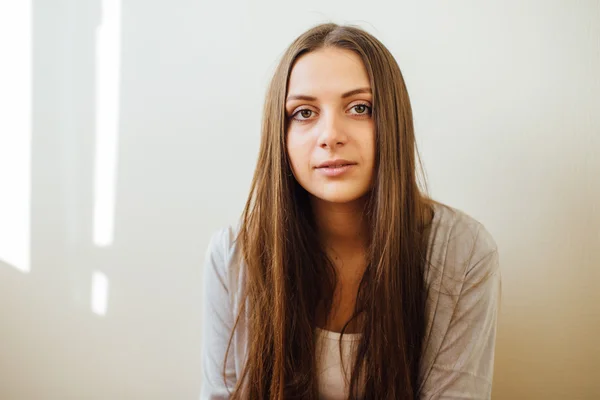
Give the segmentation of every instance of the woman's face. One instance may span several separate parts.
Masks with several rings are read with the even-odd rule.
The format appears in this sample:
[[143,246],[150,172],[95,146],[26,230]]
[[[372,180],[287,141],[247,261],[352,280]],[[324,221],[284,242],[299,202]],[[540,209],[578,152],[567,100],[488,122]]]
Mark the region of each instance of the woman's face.
[[[326,201],[340,203],[347,203],[363,197],[369,190],[373,179],[375,147],[375,126],[371,115],[372,105],[372,97],[368,75],[360,57],[352,51],[335,48],[326,48],[305,54],[297,59],[290,76],[286,104],[286,113],[288,120],[286,144],[294,175],[299,184],[316,198]],[[334,166],[327,167],[322,164],[333,162]],[[333,167],[337,164],[351,164],[343,167]]]

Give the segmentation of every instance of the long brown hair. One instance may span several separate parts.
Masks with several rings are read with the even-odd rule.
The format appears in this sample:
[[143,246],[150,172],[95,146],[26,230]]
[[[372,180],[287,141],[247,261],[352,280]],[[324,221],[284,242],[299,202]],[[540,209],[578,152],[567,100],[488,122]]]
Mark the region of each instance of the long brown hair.
[[[329,311],[337,278],[333,265],[318,241],[308,193],[294,179],[285,145],[288,124],[284,107],[289,77],[295,61],[301,55],[325,47],[336,47],[356,52],[361,58],[369,75],[373,98],[373,116],[376,130],[375,179],[372,190],[367,194],[366,211],[371,236],[367,256],[368,264],[360,284],[353,320],[360,315],[363,322],[350,384],[350,398],[359,398],[359,386],[363,385],[365,399],[412,399],[417,397],[420,356],[425,324],[425,295],[423,272],[427,249],[427,229],[432,217],[432,200],[423,194],[418,184],[416,167],[421,165],[415,141],[411,105],[402,74],[393,56],[380,41],[360,28],[329,23],[314,27],[297,38],[285,52],[274,74],[266,95],[259,156],[248,199],[242,217],[238,238],[247,278],[235,327],[248,306],[247,359],[231,399],[318,399],[314,334],[317,307],[324,304]],[[230,339],[226,359],[231,348]]]

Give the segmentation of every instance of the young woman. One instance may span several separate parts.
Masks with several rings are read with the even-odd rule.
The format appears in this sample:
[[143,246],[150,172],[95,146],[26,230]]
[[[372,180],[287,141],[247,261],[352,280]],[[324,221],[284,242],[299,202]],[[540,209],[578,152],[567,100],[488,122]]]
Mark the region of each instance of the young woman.
[[201,399],[485,399],[491,396],[496,326],[501,287],[497,245],[483,225],[459,210],[434,201],[419,190],[416,175],[416,147],[410,101],[400,69],[390,52],[375,37],[355,27],[324,24],[307,31],[291,44],[275,72],[266,97],[260,152],[248,200],[238,227],[224,228],[213,236],[205,259]]

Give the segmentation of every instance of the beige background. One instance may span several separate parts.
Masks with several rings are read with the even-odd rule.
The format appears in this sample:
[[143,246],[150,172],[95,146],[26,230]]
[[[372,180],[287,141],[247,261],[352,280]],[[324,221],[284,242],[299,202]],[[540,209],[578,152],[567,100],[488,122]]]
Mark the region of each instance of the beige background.
[[[121,4],[118,124],[116,155],[114,239],[106,248],[94,245],[94,165],[97,136],[96,33],[102,6],[100,0],[33,1],[30,14],[18,14],[18,2],[0,2],[0,83],[10,84],[26,59],[18,44],[25,37],[17,18],[32,17],[31,114],[15,114],[27,85],[0,90],[0,143],[7,154],[17,151],[9,147],[31,133],[31,162],[5,166],[0,177],[0,209],[13,225],[2,222],[5,241],[0,247],[0,399],[195,399],[200,387],[201,266],[210,233],[237,218],[245,200],[257,154],[262,101],[267,80],[285,46],[299,33],[318,22],[356,23],[378,36],[397,57],[412,99],[418,139],[433,196],[476,217],[491,231],[499,245],[503,278],[503,299],[497,346],[494,399],[600,399],[600,294],[600,14],[599,1],[526,1],[301,1],[114,0]],[[106,275],[109,287],[105,316],[92,311],[91,295],[94,272]],[[24,171],[31,167],[30,207],[14,208],[15,171]],[[30,243],[30,272],[21,272],[5,255],[18,248],[9,243]]]

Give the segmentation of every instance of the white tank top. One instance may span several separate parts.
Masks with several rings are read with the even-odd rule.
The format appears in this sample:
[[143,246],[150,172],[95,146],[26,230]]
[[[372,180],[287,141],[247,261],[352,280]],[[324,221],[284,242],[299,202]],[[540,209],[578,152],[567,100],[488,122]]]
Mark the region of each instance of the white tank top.
[[316,344],[317,375],[318,379],[319,395],[321,400],[346,400],[349,396],[349,386],[354,360],[354,356],[361,334],[357,333],[344,334],[342,338],[342,358],[340,354],[339,344],[340,340],[340,333],[324,330],[317,327],[315,332]]

